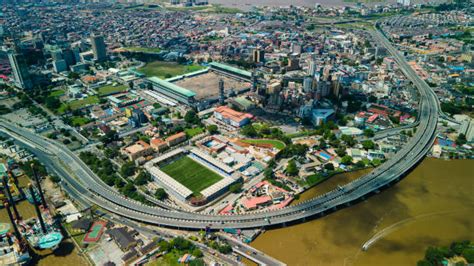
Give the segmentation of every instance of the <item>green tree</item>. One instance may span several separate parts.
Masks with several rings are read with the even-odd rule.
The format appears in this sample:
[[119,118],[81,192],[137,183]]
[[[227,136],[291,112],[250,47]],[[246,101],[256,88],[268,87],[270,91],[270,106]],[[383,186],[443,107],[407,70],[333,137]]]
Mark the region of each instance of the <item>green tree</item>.
[[114,186],[119,189],[122,188],[124,188],[122,187],[126,184],[125,183],[121,178],[114,178],[116,179],[112,182],[114,182]]
[[357,168],[364,168],[365,166],[365,165],[364,161],[360,160],[355,164]]
[[327,144],[325,140],[323,139],[321,139],[317,148],[318,149],[325,149],[327,146]]
[[168,195],[164,189],[162,188],[158,188],[155,192],[155,197],[159,200],[163,200],[167,198],[168,196]]
[[417,266],[436,266],[434,265],[430,262],[426,260],[421,260],[417,262]]
[[187,111],[184,117],[184,119],[187,123],[192,124],[198,124],[200,121],[199,117],[198,117],[196,112],[194,110],[191,110]]
[[272,168],[268,167],[264,170],[264,175],[266,179],[270,179],[273,178],[273,172]]
[[218,133],[218,129],[217,125],[208,125],[207,128],[206,128],[209,133],[210,134],[212,135]]
[[374,131],[372,129],[368,128],[369,129],[365,129],[364,132],[364,136],[368,137],[369,138],[374,137],[375,135]]
[[121,174],[123,177],[127,177],[131,176],[135,174],[136,168],[135,164],[132,162],[127,162],[122,165],[120,170]]
[[46,107],[50,109],[51,110],[55,110],[59,108],[61,104],[60,100],[56,97],[51,96],[46,98],[45,103]]
[[345,156],[347,154],[346,152],[346,148],[344,147],[340,147],[335,150],[335,151],[338,156],[341,157]]
[[375,147],[375,143],[373,141],[369,140],[364,140],[363,142],[362,140],[362,145],[365,150],[374,149]]
[[347,135],[343,134],[341,137],[341,140],[345,142],[349,147],[353,147],[357,142],[354,138],[354,137]]
[[471,247],[466,249],[462,252],[462,255],[466,260],[468,263],[474,263],[474,248]]
[[118,135],[116,131],[112,130],[109,130],[105,135],[100,138],[101,142],[105,143],[103,144],[108,144],[118,139]]
[[295,176],[297,175],[299,171],[296,164],[295,160],[290,160],[287,165],[286,168],[286,173],[291,176]]
[[329,171],[334,171],[335,168],[333,164],[332,163],[328,163],[324,165],[324,169],[325,169]]
[[250,124],[245,126],[241,129],[240,133],[245,136],[250,137],[257,137],[258,135],[258,134],[254,127]]
[[152,180],[151,176],[148,172],[144,171],[140,171],[140,172],[137,177],[136,177],[134,181],[135,185],[141,186],[146,184]]
[[353,160],[353,158],[351,156],[347,155],[345,155],[345,156],[341,158],[341,163],[345,165],[351,165]]
[[116,148],[108,148],[104,150],[104,155],[108,158],[114,158],[118,156],[119,154],[119,150]]
[[398,125],[400,122],[400,117],[390,116],[389,117],[390,121],[395,124]]
[[171,244],[168,242],[164,240],[161,240],[158,245],[160,250],[160,251],[165,252],[169,252],[172,248]]
[[173,238],[172,243],[173,247],[181,251],[183,251],[191,249],[193,246],[193,244],[189,241],[182,237],[178,237],[174,239]]
[[461,133],[460,133],[457,138],[456,140],[456,144],[460,146],[461,146],[467,143],[467,140],[465,134]]
[[222,244],[224,245],[220,245],[218,248],[218,250],[219,252],[224,254],[228,254],[232,252],[232,248],[231,246],[227,244]]
[[444,258],[446,257],[447,253],[443,250],[439,248],[433,247],[429,247],[426,251],[425,255],[425,259],[435,265],[441,265]]
[[201,250],[196,248],[196,249],[193,250],[192,255],[197,258],[199,258],[203,257],[203,254]]

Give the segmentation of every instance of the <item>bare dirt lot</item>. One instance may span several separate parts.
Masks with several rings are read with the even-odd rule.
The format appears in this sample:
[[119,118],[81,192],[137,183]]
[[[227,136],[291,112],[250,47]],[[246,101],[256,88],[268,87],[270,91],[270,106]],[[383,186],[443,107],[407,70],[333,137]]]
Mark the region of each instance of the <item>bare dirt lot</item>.
[[223,79],[224,83],[224,89],[226,93],[233,89],[236,93],[237,92],[249,87],[251,83],[240,81],[224,76],[212,71],[208,71],[210,72],[203,74],[188,78],[185,78],[181,80],[174,82],[177,85],[190,90],[197,94],[195,98],[198,100],[209,98],[216,98],[219,94],[219,90],[218,86],[219,82],[219,79]]

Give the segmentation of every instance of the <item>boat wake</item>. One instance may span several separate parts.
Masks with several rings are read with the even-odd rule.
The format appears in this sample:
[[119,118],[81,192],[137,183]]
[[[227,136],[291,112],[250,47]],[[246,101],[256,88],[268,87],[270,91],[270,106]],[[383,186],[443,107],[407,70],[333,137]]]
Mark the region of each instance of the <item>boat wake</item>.
[[460,210],[450,211],[436,212],[428,213],[419,215],[402,220],[387,227],[381,230],[375,234],[361,246],[363,251],[367,251],[371,246],[379,240],[383,238],[391,233],[407,224],[408,224],[417,220],[423,219],[435,216],[442,215],[450,214],[458,212],[464,211],[467,209],[464,209]]

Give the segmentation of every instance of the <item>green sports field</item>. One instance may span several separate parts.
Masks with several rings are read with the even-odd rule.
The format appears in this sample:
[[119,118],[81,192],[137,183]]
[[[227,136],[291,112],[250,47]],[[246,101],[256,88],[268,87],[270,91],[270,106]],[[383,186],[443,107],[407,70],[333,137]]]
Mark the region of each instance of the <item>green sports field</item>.
[[98,88],[97,90],[100,96],[107,95],[124,91],[128,89],[128,86],[124,85],[118,85],[114,86],[112,85],[108,85]]
[[184,65],[173,62],[156,61],[148,63],[143,67],[138,69],[138,71],[143,73],[148,77],[157,76],[160,78],[168,78],[204,69],[204,67],[197,65]]
[[167,174],[192,191],[196,196],[200,194],[201,191],[207,188],[222,179],[222,176],[221,176],[197,162],[187,156],[184,156],[179,159],[161,168],[161,170]]

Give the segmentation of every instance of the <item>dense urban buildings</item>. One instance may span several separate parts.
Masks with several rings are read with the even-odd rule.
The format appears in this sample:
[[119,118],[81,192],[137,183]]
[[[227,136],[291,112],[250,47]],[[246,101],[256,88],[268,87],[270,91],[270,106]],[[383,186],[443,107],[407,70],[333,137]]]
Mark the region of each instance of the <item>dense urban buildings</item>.
[[[473,159],[473,85],[472,8],[463,1],[424,3],[403,0],[392,3],[345,3],[340,6],[311,5],[265,6],[249,5],[242,9],[200,1],[52,1],[0,2],[0,175],[3,188],[0,194],[9,224],[0,224],[0,264],[28,261],[42,251],[26,249],[26,245],[61,250],[65,241],[75,241],[74,251],[63,257],[52,255],[59,264],[72,264],[67,259],[83,254],[95,265],[187,264],[192,265],[240,265],[242,257],[263,265],[285,265],[289,254],[267,254],[247,245],[266,229],[304,223],[344,208],[362,208],[371,220],[356,228],[345,220],[323,229],[325,240],[337,243],[340,236],[367,226],[369,235],[357,248],[364,255],[373,256],[370,250],[397,227],[443,213],[443,223],[460,224],[449,219],[452,207],[427,205],[429,214],[420,213],[389,187],[404,184],[404,178],[428,156],[433,160]],[[452,243],[455,257],[431,247],[419,265],[472,263],[470,241]],[[462,188],[458,194],[446,197],[446,201],[463,198],[458,208],[470,210],[470,197]],[[440,195],[426,183],[422,188],[411,188],[420,199],[428,194]],[[29,202],[34,217],[22,217],[23,199]],[[387,213],[384,204],[393,206],[388,195],[396,195],[396,205]],[[289,237],[282,245],[296,245],[306,241],[298,236],[298,244]],[[438,245],[442,241],[430,235],[425,242]],[[469,219],[462,222],[467,231],[474,229]],[[323,256],[320,264],[339,264]],[[409,238],[404,246],[419,247]],[[306,244],[312,249],[320,240]],[[63,241],[62,233],[72,236]]]

